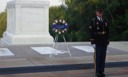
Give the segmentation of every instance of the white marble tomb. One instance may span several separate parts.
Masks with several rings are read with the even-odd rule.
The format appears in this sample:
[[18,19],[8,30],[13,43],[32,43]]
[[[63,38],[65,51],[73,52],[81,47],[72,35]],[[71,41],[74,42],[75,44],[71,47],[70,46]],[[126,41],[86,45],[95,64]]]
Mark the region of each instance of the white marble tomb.
[[20,44],[42,44],[51,43],[53,42],[53,38],[52,37],[49,33],[49,2],[46,0],[13,0],[7,3],[7,28],[3,35],[3,39],[2,37],[1,42],[3,44],[13,45]]

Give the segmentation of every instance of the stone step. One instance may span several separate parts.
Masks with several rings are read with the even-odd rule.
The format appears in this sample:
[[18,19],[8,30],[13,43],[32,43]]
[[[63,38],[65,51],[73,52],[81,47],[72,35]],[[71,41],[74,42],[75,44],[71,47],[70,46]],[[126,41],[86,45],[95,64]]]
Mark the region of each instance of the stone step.
[[110,77],[128,77],[128,75],[120,75],[118,76],[107,76]]
[[[11,74],[26,73],[41,72],[48,72],[61,71],[76,70],[89,69],[93,69],[93,63],[89,63],[85,64],[74,64],[60,65],[54,65],[40,66],[34,66],[20,67],[12,67],[4,68],[0,68],[0,74]],[[106,63],[106,68],[115,68],[124,67],[128,67],[128,62],[108,62],[110,63]]]

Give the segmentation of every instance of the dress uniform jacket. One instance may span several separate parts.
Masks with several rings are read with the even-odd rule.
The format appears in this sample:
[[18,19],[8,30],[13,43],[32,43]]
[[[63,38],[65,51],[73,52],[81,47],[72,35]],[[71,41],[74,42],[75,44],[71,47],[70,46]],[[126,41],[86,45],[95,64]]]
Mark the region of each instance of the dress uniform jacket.
[[91,44],[101,45],[105,45],[109,44],[109,30],[108,21],[105,19],[103,19],[101,20],[96,17],[97,18],[94,18],[91,20],[89,28],[90,32],[90,38]]

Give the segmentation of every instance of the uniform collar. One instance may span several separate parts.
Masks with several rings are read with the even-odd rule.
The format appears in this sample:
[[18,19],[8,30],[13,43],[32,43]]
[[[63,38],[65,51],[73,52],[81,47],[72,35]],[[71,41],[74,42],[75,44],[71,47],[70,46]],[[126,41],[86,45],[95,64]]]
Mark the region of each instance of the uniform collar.
[[[97,16],[97,18],[100,22],[101,20],[100,21],[101,18]],[[102,20],[103,22],[103,17]]]
[[100,20],[100,17],[97,16],[97,19]]

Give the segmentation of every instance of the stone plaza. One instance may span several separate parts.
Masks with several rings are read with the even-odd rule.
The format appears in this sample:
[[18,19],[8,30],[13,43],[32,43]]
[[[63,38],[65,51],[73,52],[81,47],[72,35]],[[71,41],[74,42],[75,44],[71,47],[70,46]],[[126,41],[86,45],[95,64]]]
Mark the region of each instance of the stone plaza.
[[[88,42],[79,42],[75,43],[71,42],[72,43],[68,43],[72,56],[71,56],[67,53],[60,53],[63,51],[58,52],[58,55],[54,54],[51,58],[50,55],[49,57],[50,53],[46,53],[44,48],[52,48],[52,44],[48,44],[28,45],[13,45],[9,46],[5,45],[1,45],[0,48],[3,48],[1,52],[0,50],[0,77],[95,77],[95,74],[93,66],[93,54],[90,43]],[[107,76],[105,77],[127,77],[128,75],[128,49],[127,51],[128,46],[128,42],[111,42],[108,48],[106,64],[106,70],[105,72]],[[63,47],[64,49],[63,43],[60,43]],[[40,48],[37,50],[33,49],[35,48]],[[91,47],[87,49],[86,47]],[[5,49],[9,51],[4,51]],[[46,50],[51,51],[53,50],[48,50],[48,49]]]

